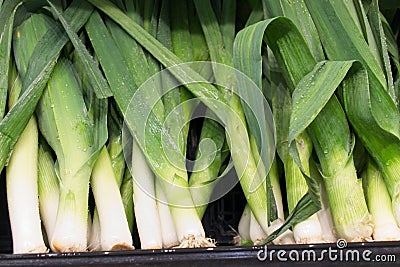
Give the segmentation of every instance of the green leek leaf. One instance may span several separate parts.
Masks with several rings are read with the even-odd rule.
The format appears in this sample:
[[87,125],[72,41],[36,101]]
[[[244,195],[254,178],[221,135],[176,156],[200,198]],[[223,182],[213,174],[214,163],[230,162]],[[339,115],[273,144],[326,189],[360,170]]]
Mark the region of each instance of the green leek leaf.
[[58,9],[49,1],[48,2],[64,28],[74,46],[87,73],[89,82],[92,86],[93,90],[95,91],[98,98],[104,98],[108,97],[112,95],[109,86],[107,82],[103,76],[97,64],[87,50],[71,26]]

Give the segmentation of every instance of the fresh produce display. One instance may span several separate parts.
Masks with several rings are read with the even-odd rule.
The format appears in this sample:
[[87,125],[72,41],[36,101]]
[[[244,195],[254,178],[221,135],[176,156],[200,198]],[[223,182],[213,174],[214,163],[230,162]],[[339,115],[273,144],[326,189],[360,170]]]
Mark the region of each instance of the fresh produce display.
[[0,169],[5,180],[9,219],[14,253],[77,252],[146,249],[214,247],[220,244],[208,235],[203,220],[209,204],[223,197],[239,183],[245,203],[231,235],[231,245],[296,244],[372,241],[400,241],[400,63],[399,59],[400,3],[395,0],[134,0],[0,0]]

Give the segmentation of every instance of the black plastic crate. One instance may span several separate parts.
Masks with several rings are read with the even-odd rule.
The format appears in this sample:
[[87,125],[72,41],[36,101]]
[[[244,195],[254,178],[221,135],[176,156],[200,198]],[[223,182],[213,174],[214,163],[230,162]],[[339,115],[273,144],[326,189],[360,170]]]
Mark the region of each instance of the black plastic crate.
[[[229,266],[352,266],[377,266],[384,265],[391,266],[395,265],[400,257],[399,242],[377,242],[375,243],[353,243],[344,248],[340,249],[334,244],[275,246],[268,246],[265,255],[266,248],[262,246],[254,247],[220,247],[209,249],[179,249],[157,250],[145,250],[102,252],[73,253],[57,254],[53,253],[43,254],[32,254],[18,255],[8,254],[0,255],[0,266],[125,266]],[[331,249],[337,250],[330,257],[328,253]]]

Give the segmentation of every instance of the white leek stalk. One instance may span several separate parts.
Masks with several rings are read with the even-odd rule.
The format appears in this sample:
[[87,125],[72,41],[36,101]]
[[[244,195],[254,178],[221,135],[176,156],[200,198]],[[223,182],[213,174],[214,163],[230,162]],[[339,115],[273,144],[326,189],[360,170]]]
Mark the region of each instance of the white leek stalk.
[[316,213],[305,220],[297,224],[293,227],[293,232],[296,243],[300,244],[321,243],[323,241],[321,224],[317,215]]
[[43,239],[39,212],[38,193],[37,168],[38,142],[38,134],[36,120],[32,117],[20,137],[14,148],[14,150],[6,170],[6,182],[8,206],[13,242],[13,253],[43,253],[48,251]]
[[[190,212],[186,212],[185,208],[174,208],[173,214],[174,222],[176,228],[178,228],[177,232],[180,243],[179,248],[188,248],[211,247],[216,246],[212,240],[205,237],[205,233],[202,225],[200,220],[197,216],[196,210],[190,210]],[[182,225],[179,224],[182,223]]]
[[90,227],[88,227],[88,250],[91,251],[100,251],[101,249],[101,229],[99,217],[97,209],[96,208],[93,214],[93,219],[91,223]]
[[[87,250],[87,210],[78,210],[76,207],[80,201],[85,201],[86,206],[88,193],[84,188],[79,188],[77,184],[70,184],[66,187],[70,189],[61,192],[59,206],[57,216],[55,229],[52,236],[51,245],[52,250],[58,252],[81,252]],[[85,177],[89,177],[90,173],[85,173]],[[82,178],[78,177],[77,180]],[[76,193],[72,193],[73,190]]]
[[179,245],[179,241],[176,232],[175,228],[169,207],[164,193],[160,185],[156,181],[156,186],[155,188],[157,200],[157,205],[160,221],[162,222],[160,225],[161,229],[162,237],[163,248],[170,248]]
[[162,249],[162,236],[159,216],[155,196],[155,182],[154,175],[147,163],[143,154],[135,140],[133,140],[132,151],[132,166],[131,171],[133,179],[133,192],[135,216],[141,244],[141,249]]
[[177,183],[171,183],[162,179],[158,179],[168,201],[176,232],[180,243],[179,247],[182,248],[211,247],[215,246],[212,240],[205,237],[205,233],[201,221],[194,205],[189,186],[187,182],[187,178],[179,175],[186,175],[186,172],[178,174],[173,170],[176,176]]
[[333,243],[337,241],[337,237],[335,235],[333,221],[327,194],[323,179],[314,160],[310,158],[309,162],[310,175],[318,182],[320,190],[320,194],[321,208],[316,214],[317,214],[319,220],[322,233],[322,238],[321,242],[328,243]]
[[357,206],[364,206],[364,203],[360,203],[360,200],[364,200],[364,197],[361,180],[357,178],[357,176],[352,156],[348,161],[345,167],[330,177],[324,177],[324,181],[329,201],[332,214],[335,233],[338,233],[338,237],[346,239],[348,241],[364,241],[369,239],[373,231],[373,226],[371,216],[366,207],[361,209]]
[[381,173],[371,160],[368,163],[365,177],[363,177],[364,187],[364,192],[366,196],[368,207],[371,214],[374,226],[373,235],[373,239],[376,241],[389,241],[400,240],[400,229],[398,226],[392,210],[392,204],[390,196]]
[[[6,169],[6,179],[7,199],[13,243],[13,253],[42,253],[47,252],[47,248],[44,243],[39,212],[38,189],[38,133],[37,124],[34,116],[32,116],[17,142],[15,146]],[[16,103],[22,86],[21,81],[17,76],[14,84],[11,89],[9,100],[10,109]]]
[[323,208],[319,211],[317,213],[318,218],[321,226],[322,234],[322,238],[323,242],[328,243],[334,243],[337,239],[334,232],[334,228],[333,224],[332,215],[330,211],[330,210],[329,206],[328,208]]
[[112,164],[114,175],[115,173],[116,180],[119,187],[122,200],[124,207],[126,217],[131,233],[133,233],[133,223],[134,219],[133,210],[133,192],[132,177],[128,169],[126,169],[126,164],[123,150],[122,131],[122,118],[113,105],[109,111],[110,117],[108,128],[109,132],[108,149]]
[[[92,217],[89,210],[88,211],[87,226],[87,237],[90,238],[91,236],[92,227],[93,223],[92,222]],[[88,248],[90,251],[89,245],[90,247],[89,241],[88,239]]]
[[332,216],[329,205],[327,197],[326,189],[325,188],[324,183],[320,183],[320,192],[322,208],[317,213],[318,218],[320,222],[322,232],[322,236],[323,242],[330,243],[336,242],[337,238],[334,232],[334,228]]
[[132,237],[126,217],[125,212],[118,185],[113,170],[112,164],[106,146],[101,151],[99,156],[94,166],[91,178],[92,189],[96,204],[100,223],[101,243],[101,249],[107,251],[112,250],[133,249],[132,242],[133,244]]
[[267,234],[264,232],[254,216],[254,215],[251,211],[250,218],[250,225],[249,230],[250,240],[255,244],[253,245],[258,245],[262,244],[265,239],[267,238]]
[[[275,239],[273,240],[273,244],[277,245],[290,244],[294,244],[295,242],[294,238],[293,233],[291,230],[287,230]],[[276,219],[278,220],[273,221],[270,225],[267,232],[268,236],[278,229],[283,225],[283,221],[280,219]]]
[[38,182],[39,204],[39,209],[41,218],[46,231],[47,239],[51,241],[55,225],[59,200],[59,188],[58,179],[56,175],[54,163],[50,152],[44,144],[39,144],[38,165]]

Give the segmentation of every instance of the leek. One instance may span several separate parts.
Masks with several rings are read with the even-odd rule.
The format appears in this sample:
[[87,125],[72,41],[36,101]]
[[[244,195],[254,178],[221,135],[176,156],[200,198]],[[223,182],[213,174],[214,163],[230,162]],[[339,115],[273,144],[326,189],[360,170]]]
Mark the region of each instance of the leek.
[[[294,160],[291,158],[286,161],[285,170],[285,175],[287,191],[288,207],[289,212],[292,212],[299,201],[307,191],[308,187],[303,175]],[[322,232],[321,225],[316,213],[304,221],[294,225],[293,229],[294,237],[297,243],[320,243],[322,240]],[[303,167],[306,173],[310,176],[309,165],[308,161],[311,155],[310,149],[305,146],[311,142],[309,141],[303,141],[305,136],[300,135],[296,140],[296,145],[299,152]]]
[[[383,176],[393,203],[392,207],[398,223],[400,222],[400,200],[398,192],[399,180],[399,133],[399,112],[396,104],[397,100],[391,90],[390,80],[385,77],[385,73],[364,38],[363,32],[358,27],[354,27],[358,21],[350,5],[343,0],[328,4],[322,8],[318,2],[306,1],[308,7],[317,27],[328,58],[334,60],[357,60],[363,63],[367,73],[360,77],[358,82],[363,81],[365,86],[359,87],[354,83],[348,83],[352,88],[344,88],[343,95],[344,108],[353,127],[359,138],[369,153],[374,159]],[[330,21],[326,19],[326,12],[332,13]]]
[[[102,246],[101,245],[102,241],[101,240],[101,230],[100,221],[98,213],[97,208],[95,208],[92,218],[92,220],[91,221],[89,217],[88,220],[88,250],[91,251],[101,251]],[[89,223],[91,223],[90,227],[89,228]]]
[[250,216],[250,220],[249,233],[250,239],[253,243],[254,245],[258,245],[262,244],[265,239],[267,238],[267,234],[265,233],[256,219],[253,212],[251,212]]
[[[270,85],[272,92],[272,102],[273,110],[277,131],[277,151],[284,164],[286,190],[288,205],[288,211],[292,212],[300,200],[308,192],[308,186],[303,174],[294,159],[290,156],[288,146],[288,136],[291,108],[292,104],[288,89],[283,87],[285,83],[281,74],[277,68],[276,63],[272,55],[268,55],[271,68],[270,75],[272,81]],[[320,223],[316,215],[313,215],[298,224],[293,226],[293,232],[296,243],[316,243],[321,241],[322,232]],[[312,150],[312,142],[304,131],[296,140],[296,147],[299,152],[301,161],[305,172],[310,176],[309,167],[309,161]]]
[[[121,24],[128,33],[140,43],[145,45],[145,48],[151,52],[162,64],[169,67],[181,63],[181,60],[164,47],[147,33],[141,27],[131,20],[111,4],[101,0],[90,0],[95,6],[106,12],[112,19]],[[253,181],[256,168],[256,164],[251,160],[251,165],[242,163],[243,149],[249,149],[249,144],[246,132],[241,121],[235,117],[231,118],[232,123],[228,123],[229,128],[228,132],[235,141],[241,141],[234,147],[241,148],[235,151],[237,157],[234,158],[237,170],[241,174],[245,174],[240,181],[243,182],[243,186],[248,189],[243,190],[246,194],[250,191],[251,183],[259,185],[262,182],[259,180]],[[197,84],[186,84],[186,88],[199,98],[215,113],[223,119],[226,119],[226,115],[220,108],[220,104],[227,104],[221,93],[215,88],[208,84]],[[169,70],[179,79],[177,80],[186,81],[189,77],[191,81],[202,81],[203,79],[195,72],[187,66],[180,66],[180,68],[173,68]],[[258,187],[259,191],[255,194],[249,194],[252,205],[259,210],[259,221],[267,222],[267,220],[264,207],[259,207],[257,203],[264,205],[265,201],[258,201],[266,196],[262,192],[262,187]],[[121,99],[121,106],[127,105],[126,100]],[[246,155],[250,156],[249,151],[245,151]],[[160,47],[162,47],[162,53],[160,53]],[[120,92],[122,96],[126,92]],[[263,227],[267,228],[266,223]],[[118,74],[114,77],[117,77],[121,74]],[[239,133],[236,129],[240,129]]]
[[[43,239],[39,212],[38,193],[38,170],[37,166],[38,156],[38,131],[35,117],[32,117],[25,128],[14,147],[13,153],[6,168],[6,178],[7,198],[13,242],[13,253],[43,253],[48,251]],[[11,90],[9,101],[10,105],[14,104],[21,88],[21,83],[18,79]]]
[[[39,208],[38,191],[38,129],[35,116],[32,116],[14,147],[14,149],[6,169],[7,196],[13,240],[13,249],[14,253],[29,253],[46,252],[47,248],[45,245],[42,233]],[[45,17],[40,15],[33,15],[18,28],[17,40],[14,44],[15,54],[18,55],[25,53],[26,57],[16,61],[21,76],[25,75],[27,70],[26,65],[33,52],[34,45],[44,35],[49,26],[49,24]],[[9,107],[10,109],[15,105],[23,87],[21,77],[17,74],[9,95]],[[22,49],[26,42],[31,42],[29,48]],[[21,34],[30,36],[24,40],[20,40]],[[24,196],[24,201],[18,200],[18,196]],[[37,36],[31,36],[35,32]]]
[[134,215],[133,194],[133,180],[131,175],[128,169],[127,170],[126,168],[121,187],[121,195],[124,206],[126,216],[131,233],[133,233],[134,221]]
[[156,182],[155,193],[156,193],[158,213],[159,214],[162,239],[163,248],[169,248],[179,246],[180,243],[175,229],[174,223],[166,197],[160,184]]
[[400,240],[400,229],[397,224],[392,209],[392,203],[381,173],[373,161],[368,160],[365,176],[363,179],[364,190],[368,205],[369,210],[371,213],[374,224],[373,238],[377,241],[387,241]]
[[[239,92],[233,90],[236,84],[234,74],[227,69],[227,68],[214,67],[215,78],[218,84],[224,86],[221,90],[224,97],[228,103],[228,107],[234,110],[235,115],[229,114],[225,127],[226,127],[227,138],[235,168],[244,193],[254,215],[264,232],[266,232],[269,224],[269,218],[267,212],[267,203],[266,196],[271,192],[265,192],[266,176],[259,173],[260,169],[269,167],[263,165],[267,162],[265,153],[262,159],[257,150],[258,149],[251,148],[250,139],[259,133],[260,127],[264,135],[265,125],[254,125],[256,123],[249,123],[250,135],[246,128],[247,124],[245,118],[246,111],[242,107],[241,100],[238,95]],[[222,36],[232,31],[222,31],[213,11],[209,1],[194,1],[210,53],[210,57],[212,61],[230,66],[234,66],[231,53],[233,47],[228,47],[233,43],[223,43],[232,36]],[[234,16],[230,14],[232,17],[226,21],[228,26],[233,23]],[[263,103],[255,107],[263,109]],[[265,152],[264,148],[257,147],[261,150]],[[244,86],[240,83],[237,87]],[[243,161],[243,156],[248,158]],[[262,102],[263,99],[257,99]],[[254,104],[251,108],[255,108]],[[257,127],[255,131],[253,127]],[[262,124],[266,121],[261,121]],[[258,142],[257,146],[261,145]]]
[[241,245],[242,243],[246,243],[251,240],[250,233],[251,213],[250,207],[247,205],[246,205],[241,216],[240,220],[238,224],[238,233],[240,238],[240,242],[238,242],[238,245]]
[[91,179],[92,190],[94,195],[100,223],[101,241],[101,249],[107,251],[112,250],[133,249],[132,242],[132,237],[126,217],[124,208],[119,189],[119,186],[114,174],[110,157],[106,148],[104,147],[101,151],[99,156],[93,168]]
[[[162,183],[163,188],[168,200],[178,235],[179,240],[186,245],[190,245],[193,241],[193,246],[202,246],[210,244],[206,240],[204,230],[195,210],[185,209],[175,207],[176,204],[188,207],[193,207],[192,199],[188,188],[187,179],[187,174],[174,166],[171,166],[166,159],[164,153],[160,153],[160,151],[157,147],[161,147],[160,132],[157,134],[146,134],[146,143],[151,145],[146,145],[147,155],[152,155],[153,159],[151,165],[156,175],[170,181],[170,185]],[[115,62],[115,58],[122,58],[118,51],[118,48],[112,49],[113,55],[109,54],[110,46],[115,46],[115,43],[110,38],[109,34],[105,32],[106,29],[100,27],[103,23],[99,15],[94,13],[86,26],[90,38],[108,79],[115,98],[121,111],[124,112],[128,106],[133,92],[129,92],[125,84],[136,87],[136,82],[134,82],[126,65],[120,65],[116,68],[109,62]],[[128,121],[128,126],[137,134],[140,129],[132,127],[139,125],[136,117],[136,122]],[[156,129],[161,130],[161,123],[156,117],[152,117],[158,125],[155,125]],[[187,223],[183,224],[178,222],[182,220],[183,216]],[[153,160],[158,161],[163,164],[157,164]],[[182,190],[177,187],[171,185],[181,186]],[[107,42],[101,41],[105,38]],[[147,131],[152,127],[144,129]],[[124,62],[122,59],[117,62]],[[144,144],[139,142],[139,146]],[[131,79],[129,82],[125,80]],[[145,123],[144,119],[141,123]],[[180,190],[179,194],[176,190]],[[197,242],[198,238],[201,241]],[[121,79],[116,78],[121,77]]]
[[[34,111],[37,104],[41,96],[58,57],[59,53],[69,39],[65,33],[61,31],[59,27],[51,27],[37,45],[32,53],[33,63],[28,65],[28,62],[23,63],[28,67],[23,78],[23,86],[21,90],[22,93],[18,101],[13,108],[7,114],[0,124],[0,133],[2,137],[0,141],[3,153],[0,154],[0,165],[1,169],[4,167],[12,149]],[[65,10],[65,15],[72,23],[72,28],[77,31],[85,22],[92,9],[86,2],[80,1],[75,1]],[[22,1],[10,0],[3,7],[0,11],[0,26],[3,27],[6,22],[8,18],[13,14],[12,12],[18,5]],[[26,58],[19,60],[15,54],[17,63],[26,60]]]
[[[56,222],[51,242],[52,250],[61,252],[74,251],[85,251],[87,247],[87,227],[89,183],[90,174],[92,170],[91,161],[91,157],[94,152],[94,142],[87,112],[85,104],[71,65],[67,60],[63,59],[57,63],[50,80],[39,105],[38,113],[40,129],[47,141],[56,153],[57,157],[60,176],[60,196]],[[71,123],[64,123],[68,121]]]
[[43,139],[39,143],[38,168],[38,185],[39,207],[40,215],[41,219],[46,231],[46,235],[49,241],[50,239],[51,241],[54,230],[57,214],[59,200],[59,196],[60,192],[58,179],[57,175],[55,171],[55,164],[50,149]]
[[[315,66],[316,62],[302,36],[292,23],[287,19],[277,18],[260,22],[248,27],[239,34],[241,41],[252,45],[246,46],[242,43],[243,53],[247,53],[248,48],[253,51],[252,55],[259,54],[257,59],[261,58],[260,51],[263,34],[265,30],[265,40],[272,50],[283,73],[288,86],[293,92],[293,110],[291,116],[288,139],[292,152],[296,154],[295,139],[300,133],[306,129],[312,141],[320,162],[322,173],[326,177],[325,182],[335,226],[338,236],[351,240],[357,240],[368,239],[372,233],[372,226],[360,183],[357,178],[352,156],[351,137],[350,131],[344,111],[335,95],[327,94],[322,97],[310,96],[317,93],[322,83],[329,84],[334,91],[341,81],[340,76],[344,73],[337,72],[338,76],[331,77],[327,75],[329,67],[340,69],[340,65],[319,63]],[[314,206],[314,211],[309,210],[308,217],[320,209],[319,191],[314,181],[307,179]],[[287,27],[283,34],[272,35],[281,27]],[[261,75],[261,66],[258,67],[257,80]],[[295,44],[300,50],[288,49]],[[329,81],[329,77],[337,79],[334,83]],[[252,35],[254,31],[263,33],[258,35]],[[301,168],[301,164],[297,154],[297,162]],[[319,101],[322,105],[316,106]],[[314,101],[312,107],[310,100]],[[306,96],[305,92],[311,94]]]
[[131,169],[133,180],[133,192],[136,223],[138,230],[142,249],[162,249],[162,239],[161,224],[155,197],[155,178],[153,173],[146,161],[142,152],[134,140],[133,139],[132,150],[132,162]]
[[211,196],[216,185],[222,162],[222,157],[221,152],[225,138],[225,132],[221,125],[214,121],[210,118],[206,118],[201,129],[200,141],[196,156],[196,160],[189,180],[189,184],[194,203],[199,217],[202,218],[209,202],[211,201]]
[[328,243],[336,242],[337,238],[334,232],[334,228],[333,221],[328,198],[324,182],[322,177],[314,160],[310,159],[309,163],[310,171],[310,175],[318,182],[320,190],[321,209],[317,213],[318,219],[319,219],[322,232],[322,238],[323,242]]

